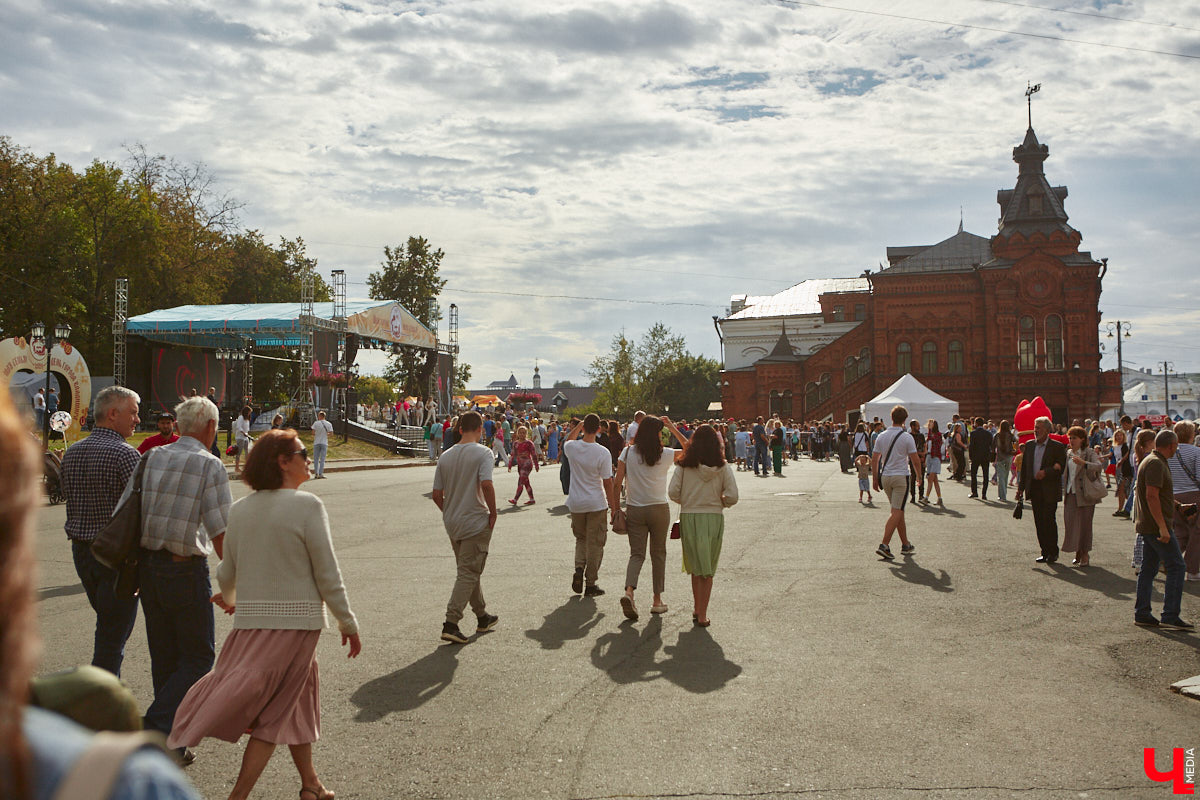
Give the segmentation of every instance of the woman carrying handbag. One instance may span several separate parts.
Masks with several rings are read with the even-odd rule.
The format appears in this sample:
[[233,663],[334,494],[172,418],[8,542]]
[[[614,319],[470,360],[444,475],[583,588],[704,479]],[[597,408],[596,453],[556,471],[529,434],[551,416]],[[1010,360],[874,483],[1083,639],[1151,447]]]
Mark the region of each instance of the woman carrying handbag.
[[1098,455],[1087,443],[1087,432],[1081,426],[1073,426],[1068,430],[1069,444],[1067,467],[1062,477],[1065,532],[1061,551],[1076,553],[1071,565],[1081,567],[1089,566],[1093,537],[1093,520],[1095,507],[1107,492],[1100,478],[1103,468]]
[[707,614],[712,589],[713,579],[719,560],[724,530],[723,510],[738,502],[738,490],[733,470],[726,464],[717,434],[710,425],[701,425],[695,430],[671,479],[668,494],[671,500],[681,505],[680,522],[683,569],[691,575],[694,604],[693,621],[702,628],[711,624]]

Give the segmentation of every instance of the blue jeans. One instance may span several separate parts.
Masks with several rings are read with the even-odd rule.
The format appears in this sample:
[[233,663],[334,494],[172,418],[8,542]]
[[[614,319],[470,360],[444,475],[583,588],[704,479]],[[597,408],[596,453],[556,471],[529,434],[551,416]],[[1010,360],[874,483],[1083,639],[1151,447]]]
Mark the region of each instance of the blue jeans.
[[759,468],[761,467],[765,474],[769,469],[768,450],[766,443],[755,443],[754,452],[754,466],[755,474],[759,474]]
[[204,557],[196,557],[177,562],[167,550],[153,551],[142,550],[139,571],[141,587],[140,593],[150,653],[154,700],[145,713],[145,728],[166,734],[171,731],[176,710],[189,688],[212,668],[215,658],[215,627],[208,564]]
[[1143,543],[1143,560],[1137,583],[1135,607],[1135,619],[1144,619],[1152,616],[1151,603],[1151,595],[1154,580],[1158,573],[1160,560],[1166,567],[1166,572],[1162,620],[1177,620],[1180,615],[1185,568],[1185,562],[1173,532],[1168,543],[1163,543],[1155,536],[1138,535]]
[[323,476],[328,448],[328,444],[314,444],[313,449],[314,472],[317,477]]
[[1010,474],[1011,460],[1009,456],[1001,455],[995,463],[995,470],[996,474],[998,499],[1002,502],[1006,502],[1007,498],[1008,482]]
[[71,540],[72,552],[75,567],[89,601],[96,614],[92,665],[105,669],[119,677],[123,660],[125,644],[133,629],[137,616],[137,597],[121,598],[116,596],[113,589],[117,573],[97,561],[91,552],[91,542]]
[[1124,505],[1123,510],[1127,513],[1131,513],[1136,499],[1137,467],[1140,465],[1134,465],[1127,499]]

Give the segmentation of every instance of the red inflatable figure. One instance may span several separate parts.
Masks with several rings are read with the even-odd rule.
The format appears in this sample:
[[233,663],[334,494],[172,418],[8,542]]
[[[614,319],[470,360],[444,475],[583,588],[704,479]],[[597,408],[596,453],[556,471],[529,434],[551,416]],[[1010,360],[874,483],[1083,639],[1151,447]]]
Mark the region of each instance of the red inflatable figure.
[[[1037,396],[1031,401],[1023,400],[1018,407],[1014,415],[1014,430],[1018,436],[1018,440],[1021,445],[1034,438],[1035,419],[1042,416],[1053,419],[1049,408],[1041,397]],[[1051,438],[1065,445],[1069,444],[1068,436],[1051,433]]]

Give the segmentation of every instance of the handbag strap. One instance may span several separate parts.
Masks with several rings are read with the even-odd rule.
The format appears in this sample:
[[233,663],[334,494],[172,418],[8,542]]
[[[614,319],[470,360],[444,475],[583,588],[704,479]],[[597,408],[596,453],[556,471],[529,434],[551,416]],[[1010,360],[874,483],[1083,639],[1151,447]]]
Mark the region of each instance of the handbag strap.
[[1200,482],[1198,482],[1195,474],[1188,467],[1185,461],[1183,460],[1179,451],[1178,450],[1173,457],[1177,459],[1192,482],[1194,486],[1200,486]]
[[53,800],[104,800],[110,796],[126,760],[142,747],[161,746],[161,735],[146,732],[132,733],[98,732],[93,736],[88,747],[76,761],[67,775],[59,784],[53,796]]

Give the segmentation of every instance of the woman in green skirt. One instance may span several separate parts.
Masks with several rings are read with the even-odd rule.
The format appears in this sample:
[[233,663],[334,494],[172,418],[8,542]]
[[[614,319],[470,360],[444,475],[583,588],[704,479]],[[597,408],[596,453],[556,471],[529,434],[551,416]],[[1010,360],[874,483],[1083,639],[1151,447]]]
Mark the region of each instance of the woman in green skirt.
[[695,430],[672,476],[668,492],[669,498],[681,506],[680,521],[684,571],[690,574],[694,600],[693,622],[706,628],[710,623],[707,613],[715,573],[721,549],[724,525],[723,509],[737,503],[738,493],[734,471],[726,464],[718,435],[710,425],[704,424]]

